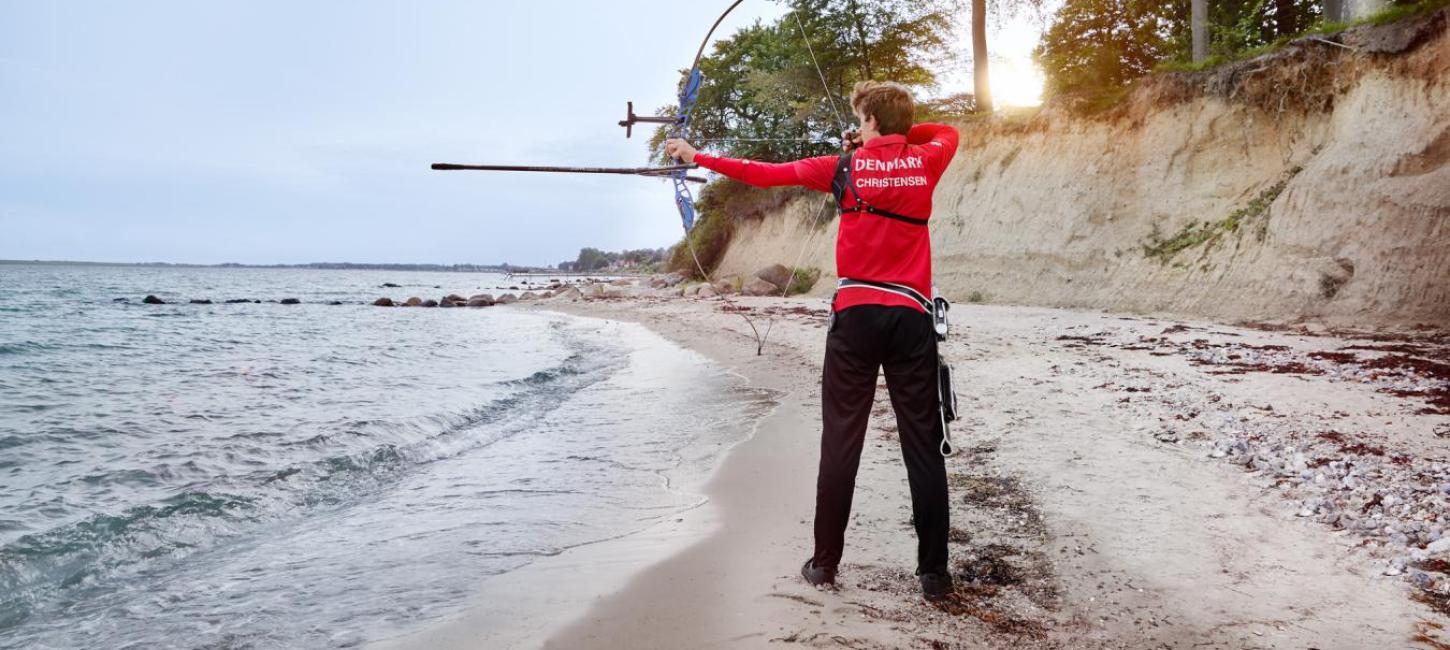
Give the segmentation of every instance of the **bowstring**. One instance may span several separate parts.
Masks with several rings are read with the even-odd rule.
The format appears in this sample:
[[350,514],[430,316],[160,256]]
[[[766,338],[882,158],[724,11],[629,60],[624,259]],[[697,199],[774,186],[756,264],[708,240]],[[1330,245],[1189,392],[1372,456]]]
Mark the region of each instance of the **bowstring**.
[[[704,80],[700,77],[699,64],[711,35],[728,14],[744,0],[735,0],[712,26],[698,50],[680,97],[681,118],[672,129],[672,137],[688,141],[691,127],[693,111],[698,101],[698,92]],[[723,300],[731,311],[741,316],[750,328],[757,343],[757,357],[764,353],[765,338],[755,323],[746,312],[748,308],[735,304],[723,290],[716,294]],[[709,287],[714,287],[714,281],[701,262],[691,238],[691,228],[695,219],[688,226],[682,221],[685,233],[685,244],[698,271]],[[687,204],[693,216],[698,217],[694,210],[692,195],[681,179],[686,172],[680,170],[675,178],[677,206],[683,214]]]
[[[806,44],[811,61],[822,84],[824,95],[834,115],[838,127],[844,134],[845,122],[835,102],[825,75],[817,59],[798,10],[792,12],[799,29],[802,39]],[[811,223],[811,227],[790,269],[788,280],[782,290],[782,298],[787,298],[804,254],[819,233],[817,229],[822,215],[833,198],[832,194],[827,194],[823,199],[821,206],[816,211]],[[774,317],[767,324],[766,331],[761,341],[762,349],[773,328]]]

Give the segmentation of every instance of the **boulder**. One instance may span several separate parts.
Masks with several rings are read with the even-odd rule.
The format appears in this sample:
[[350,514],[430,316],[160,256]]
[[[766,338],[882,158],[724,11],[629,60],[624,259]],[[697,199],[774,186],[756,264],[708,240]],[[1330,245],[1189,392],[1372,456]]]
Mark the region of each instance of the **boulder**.
[[390,298],[384,297],[376,300],[372,303],[374,306],[387,307],[394,307],[394,302]]
[[442,308],[451,308],[456,306],[454,302],[444,300],[439,302],[438,306]]
[[583,297],[578,288],[571,286],[569,286],[557,291],[553,294],[552,299],[557,300],[577,301]]
[[510,304],[518,301],[518,298],[514,294],[510,293],[505,293],[498,297],[495,304]]
[[337,306],[335,305],[340,305],[345,304],[341,301],[335,300],[331,301],[330,301],[326,304]]
[[714,289],[717,294],[726,295],[734,293],[735,289],[733,282],[726,279],[720,279],[715,282],[713,286]]
[[159,298],[153,295],[148,295],[143,299],[143,303],[148,304],[167,304],[166,302]]
[[464,305],[471,307],[485,307],[494,305],[496,302],[493,296],[489,294],[476,294],[467,299]]
[[791,270],[782,264],[776,264],[763,268],[755,273],[755,277],[766,281],[774,285],[778,288],[785,287],[790,280],[791,276]]
[[671,272],[661,277],[666,282],[666,286],[671,287],[676,286],[684,282],[687,279],[682,274],[675,272]]
[[454,294],[448,294],[439,301],[444,302],[467,303],[467,300],[461,296]]
[[719,295],[715,288],[709,285],[702,285],[696,290],[695,295],[701,298],[711,298]]
[[400,288],[401,285],[389,282],[381,284],[381,288]]
[[229,299],[224,301],[225,304],[237,304],[250,303],[254,301],[250,299]]
[[782,292],[778,285],[757,277],[752,278],[742,286],[741,293],[748,296],[767,296],[778,295]]
[[409,297],[404,303],[405,306],[412,307],[416,307],[422,305],[422,298],[416,297]]
[[129,302],[130,299],[123,297],[112,298],[112,302],[117,303],[122,303]]
[[518,296],[518,301],[530,301],[538,299],[538,295],[531,291],[526,291]]
[[426,299],[421,302],[420,306],[427,308],[433,308],[438,307],[439,303],[438,301],[431,299]]
[[209,305],[214,303],[209,299],[191,299],[188,304]]
[[538,298],[542,300],[543,299],[547,299],[553,297],[553,292],[549,291],[543,291],[538,294]]
[[621,278],[612,281],[608,284],[619,287],[625,287],[630,286],[634,283],[631,279]]
[[287,305],[294,305],[302,303],[299,299],[294,298],[285,298],[280,301],[280,304]]

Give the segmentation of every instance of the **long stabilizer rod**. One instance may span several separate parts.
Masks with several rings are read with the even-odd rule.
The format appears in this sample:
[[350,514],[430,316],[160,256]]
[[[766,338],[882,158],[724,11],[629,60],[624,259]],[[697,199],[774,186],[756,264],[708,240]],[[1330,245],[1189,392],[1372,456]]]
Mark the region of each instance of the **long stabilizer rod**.
[[[680,165],[657,167],[635,167],[631,168],[599,167],[528,166],[510,165],[480,165],[441,163],[433,163],[430,169],[444,171],[470,170],[477,171],[549,172],[562,173],[613,174],[648,176],[653,177],[666,177],[676,172],[695,169],[695,165]],[[686,180],[703,184],[707,179],[695,176],[685,176]]]

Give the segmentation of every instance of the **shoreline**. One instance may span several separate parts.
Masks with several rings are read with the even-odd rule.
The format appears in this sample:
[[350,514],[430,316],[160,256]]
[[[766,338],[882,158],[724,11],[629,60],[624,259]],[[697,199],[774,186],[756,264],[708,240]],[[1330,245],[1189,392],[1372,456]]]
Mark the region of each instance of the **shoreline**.
[[[605,564],[616,572],[597,585],[603,597],[572,600],[551,625],[510,646],[476,643],[494,619],[474,608],[428,634],[429,647],[754,647],[775,643],[864,648],[917,647],[1358,647],[1375,642],[1437,648],[1449,621],[1432,597],[1450,584],[1426,567],[1431,554],[1336,514],[1402,527],[1407,514],[1367,499],[1405,488],[1396,466],[1449,475],[1450,444],[1430,432],[1450,423],[1450,417],[1417,411],[1424,400],[1413,390],[1393,393],[1334,357],[1344,344],[1373,345],[1373,341],[1251,329],[1207,322],[1034,308],[958,305],[948,354],[962,376],[965,419],[954,428],[962,453],[948,461],[953,509],[952,556],[960,597],[943,607],[922,603],[910,572],[914,547],[904,473],[884,390],[877,393],[838,592],[818,591],[803,584],[795,570],[809,552],[818,424],[819,353],[824,343],[823,299],[740,298],[737,302],[774,321],[766,356],[757,357],[746,323],[714,302],[641,290],[626,298],[544,301],[531,308],[639,323],[759,385],[781,390],[781,404],[749,439],[724,454],[705,489],[711,503],[666,526],[591,547],[573,561]],[[1362,485],[1335,491],[1291,475],[1305,463],[1321,474],[1343,465],[1368,468],[1344,478]],[[1425,354],[1444,349],[1444,339],[1432,339]],[[570,576],[564,569],[554,584],[566,589]]]

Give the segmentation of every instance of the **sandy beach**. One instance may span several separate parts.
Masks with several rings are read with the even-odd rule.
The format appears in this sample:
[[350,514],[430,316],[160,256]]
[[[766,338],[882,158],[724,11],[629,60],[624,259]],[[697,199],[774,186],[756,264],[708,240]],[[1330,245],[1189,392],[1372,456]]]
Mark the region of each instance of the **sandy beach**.
[[[623,297],[545,300],[528,307],[636,322],[778,394],[780,403],[701,485],[710,503],[642,533],[575,549],[491,581],[477,605],[453,619],[382,647],[700,648],[704,647],[991,648],[1274,648],[1447,647],[1445,532],[1450,471],[1444,356],[1450,340],[1428,330],[1389,337],[1332,332],[1316,326],[1248,326],[1022,307],[957,304],[948,355],[956,365],[965,420],[954,428],[961,452],[949,459],[953,528],[952,560],[959,594],[942,605],[924,603],[912,575],[914,550],[906,477],[883,384],[868,437],[838,591],[820,591],[804,584],[795,571],[808,554],[819,431],[819,366],[825,336],[824,298],[687,298],[635,287]],[[741,307],[771,334],[760,356]]]

